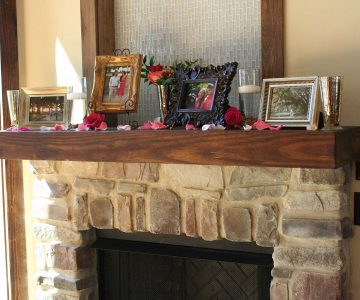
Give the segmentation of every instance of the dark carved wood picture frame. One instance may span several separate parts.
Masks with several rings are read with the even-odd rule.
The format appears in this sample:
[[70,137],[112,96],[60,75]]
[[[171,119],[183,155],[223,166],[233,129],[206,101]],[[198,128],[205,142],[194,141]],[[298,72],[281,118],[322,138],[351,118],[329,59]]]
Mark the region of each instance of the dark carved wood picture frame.
[[[231,83],[236,73],[238,62],[234,62],[215,67],[211,65],[207,67],[203,67],[197,66],[193,68],[182,68],[175,70],[175,74],[176,82],[172,89],[168,108],[168,112],[164,122],[167,126],[172,127],[184,126],[187,124],[191,124],[200,127],[205,124],[225,125],[224,115],[229,106],[228,99],[227,97],[231,90]],[[211,109],[205,109],[187,108],[182,106],[186,95],[186,86],[193,82],[194,84],[199,83],[208,83],[213,86],[214,94],[212,101]]]

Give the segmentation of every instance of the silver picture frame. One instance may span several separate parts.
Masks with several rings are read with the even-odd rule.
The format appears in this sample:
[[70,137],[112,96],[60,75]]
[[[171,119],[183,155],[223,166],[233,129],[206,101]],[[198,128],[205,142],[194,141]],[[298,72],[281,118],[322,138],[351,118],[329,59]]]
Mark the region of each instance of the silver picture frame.
[[285,127],[304,127],[309,130],[315,130],[318,128],[319,114],[318,80],[319,79],[315,75],[310,77],[300,77],[282,78],[264,79],[263,81],[260,104],[259,119],[260,119],[273,126],[277,126],[281,125]]

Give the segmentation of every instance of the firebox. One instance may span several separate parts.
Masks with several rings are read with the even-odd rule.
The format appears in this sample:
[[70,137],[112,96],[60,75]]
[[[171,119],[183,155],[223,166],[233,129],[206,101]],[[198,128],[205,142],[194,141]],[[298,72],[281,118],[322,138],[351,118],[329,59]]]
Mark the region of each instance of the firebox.
[[215,241],[211,242],[183,236],[155,235],[144,233],[125,234],[115,230],[97,230],[97,242],[92,246],[98,249],[99,298],[109,300],[136,300],[140,299],[169,300],[186,300],[233,299],[240,300],[244,299],[261,300],[270,299],[271,270],[273,265],[272,255],[273,249],[260,247],[253,243],[247,243],[223,241]]

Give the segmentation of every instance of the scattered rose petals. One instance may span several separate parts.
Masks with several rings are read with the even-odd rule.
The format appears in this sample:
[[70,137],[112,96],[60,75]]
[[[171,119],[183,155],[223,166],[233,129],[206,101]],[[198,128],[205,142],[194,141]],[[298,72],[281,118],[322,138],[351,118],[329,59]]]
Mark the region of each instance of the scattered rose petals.
[[215,130],[223,130],[227,129],[225,127],[221,125],[210,124],[206,124],[202,126],[202,131]]
[[152,128],[152,124],[150,121],[145,123],[137,129],[141,130],[151,130]]
[[162,123],[157,121],[153,122],[149,122],[151,121],[145,123],[137,129],[142,130],[154,130],[165,129],[166,127],[167,126]]
[[278,131],[282,129],[283,125],[280,125],[276,127],[270,127],[269,130],[272,131]]
[[253,129],[262,130],[268,129],[272,131],[278,131],[283,127],[282,125],[275,127],[273,127],[262,120],[257,120],[252,126]]
[[84,124],[79,124],[76,129],[76,131],[88,131],[90,128]]
[[108,127],[106,122],[102,122],[99,126],[94,129],[97,130],[102,131],[107,130]]
[[65,126],[61,124],[55,124],[53,129],[56,131],[61,131],[65,130]]
[[192,124],[186,124],[185,127],[185,129],[189,131],[190,130],[197,130],[197,128]]
[[26,127],[22,127],[18,130],[21,131],[30,131],[30,128]]
[[166,128],[166,125],[162,124],[164,123],[158,122],[153,122],[151,127],[153,130],[164,129]]
[[206,124],[202,126],[202,131],[214,130],[215,128],[215,124]]
[[244,131],[251,131],[252,130],[252,126],[250,125],[246,125],[244,126],[243,127]]
[[129,131],[131,130],[131,126],[129,125],[118,125],[117,128],[118,131]]

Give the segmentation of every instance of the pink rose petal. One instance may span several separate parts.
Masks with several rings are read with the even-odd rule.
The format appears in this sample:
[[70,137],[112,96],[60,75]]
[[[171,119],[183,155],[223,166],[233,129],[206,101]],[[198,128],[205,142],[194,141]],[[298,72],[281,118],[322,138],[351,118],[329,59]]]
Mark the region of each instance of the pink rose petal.
[[131,130],[131,126],[129,125],[118,125],[117,128],[118,131],[129,131]]
[[82,123],[81,125],[80,123],[76,129],[76,131],[88,131],[89,129],[89,127]]
[[108,127],[106,122],[102,122],[99,127],[96,128],[96,130],[102,131],[107,130]]
[[155,121],[157,122],[153,122],[151,128],[154,130],[165,129],[166,127],[167,126],[160,122]]
[[259,120],[255,122],[252,126],[253,129],[261,130],[268,129],[271,127],[270,125],[261,120]]
[[197,130],[197,128],[192,124],[186,124],[185,127],[186,130]]
[[55,124],[53,129],[56,131],[61,131],[65,130],[65,127],[61,124]]
[[282,129],[283,125],[280,125],[276,127],[270,127],[269,129],[272,131],[278,131]]
[[145,123],[137,129],[141,130],[151,130],[152,128],[152,124],[151,122],[147,122]]
[[30,131],[30,128],[26,127],[23,127],[19,128],[19,131]]

